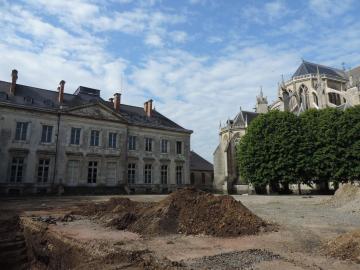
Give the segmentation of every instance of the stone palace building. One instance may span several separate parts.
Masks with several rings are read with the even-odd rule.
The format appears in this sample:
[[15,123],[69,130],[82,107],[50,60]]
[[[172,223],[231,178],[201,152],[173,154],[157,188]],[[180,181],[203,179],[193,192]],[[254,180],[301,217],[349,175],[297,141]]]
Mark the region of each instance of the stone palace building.
[[11,74],[11,82],[0,81],[0,193],[24,194],[28,193],[65,192],[84,192],[93,193],[116,192],[167,192],[190,183],[190,136],[192,132],[178,125],[154,109],[152,100],[145,102],[144,107],[136,107],[121,103],[121,94],[117,93],[107,101],[100,98],[100,90],[81,86],[72,94],[64,93],[65,81],[61,81],[56,91],[48,90],[17,84],[18,72],[14,69]]
[[233,120],[228,120],[224,126],[220,126],[219,137],[219,144],[214,153],[214,188],[219,191],[232,192],[248,192],[248,190],[236,190],[243,181],[240,178],[237,166],[235,148],[237,143],[245,133],[248,125],[259,113],[266,113],[270,110],[274,110],[289,111],[298,114],[310,108],[321,109],[329,107],[343,109],[360,104],[360,66],[347,71],[305,61],[303,61],[290,79],[286,81],[282,80],[278,88],[278,97],[276,101],[269,105],[266,97],[264,97],[261,90],[256,100],[255,112],[244,111],[240,109],[240,111]]

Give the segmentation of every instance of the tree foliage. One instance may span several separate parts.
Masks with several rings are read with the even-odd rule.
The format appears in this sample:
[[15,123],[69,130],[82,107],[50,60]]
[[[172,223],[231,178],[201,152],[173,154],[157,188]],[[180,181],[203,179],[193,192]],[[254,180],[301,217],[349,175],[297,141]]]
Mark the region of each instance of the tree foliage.
[[331,108],[320,110],[309,110],[303,113],[299,117],[289,112],[272,111],[266,114],[259,115],[249,126],[246,133],[240,141],[237,147],[237,158],[241,177],[258,186],[269,185],[273,187],[279,184],[300,183],[309,184],[315,182],[326,188],[329,181],[342,182],[360,180],[360,105],[343,111]]

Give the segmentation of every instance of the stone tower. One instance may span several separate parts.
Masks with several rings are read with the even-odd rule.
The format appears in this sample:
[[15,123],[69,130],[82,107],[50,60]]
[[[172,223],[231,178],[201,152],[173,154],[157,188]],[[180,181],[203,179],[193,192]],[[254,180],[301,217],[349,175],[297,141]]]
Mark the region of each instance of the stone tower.
[[262,88],[261,86],[260,93],[257,97],[256,102],[256,113],[267,113],[269,109],[268,108],[268,103],[267,98],[263,96],[263,93]]

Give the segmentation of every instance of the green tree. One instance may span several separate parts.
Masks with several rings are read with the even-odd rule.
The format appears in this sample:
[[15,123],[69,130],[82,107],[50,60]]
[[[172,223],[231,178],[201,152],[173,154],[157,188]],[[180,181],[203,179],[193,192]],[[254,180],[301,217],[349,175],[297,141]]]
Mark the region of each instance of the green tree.
[[259,115],[251,124],[248,128],[246,133],[241,140],[237,148],[237,155],[240,173],[241,176],[256,186],[263,186],[269,184],[275,191],[279,183],[286,186],[290,183],[296,183],[299,178],[297,167],[298,157],[297,147],[300,139],[300,130],[299,118],[293,114],[288,112],[272,111],[266,114]]
[[336,174],[336,180],[340,182],[345,182],[349,181],[360,180],[360,105],[354,107],[346,109],[339,120],[338,141],[341,148],[342,159],[343,161]]

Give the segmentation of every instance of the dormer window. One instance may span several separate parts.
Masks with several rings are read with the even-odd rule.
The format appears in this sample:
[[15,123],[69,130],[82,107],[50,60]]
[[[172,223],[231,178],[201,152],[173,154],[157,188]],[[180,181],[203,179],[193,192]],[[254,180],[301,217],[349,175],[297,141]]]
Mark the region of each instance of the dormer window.
[[25,104],[33,104],[33,98],[28,96],[27,96],[23,98],[25,99],[24,100]]

